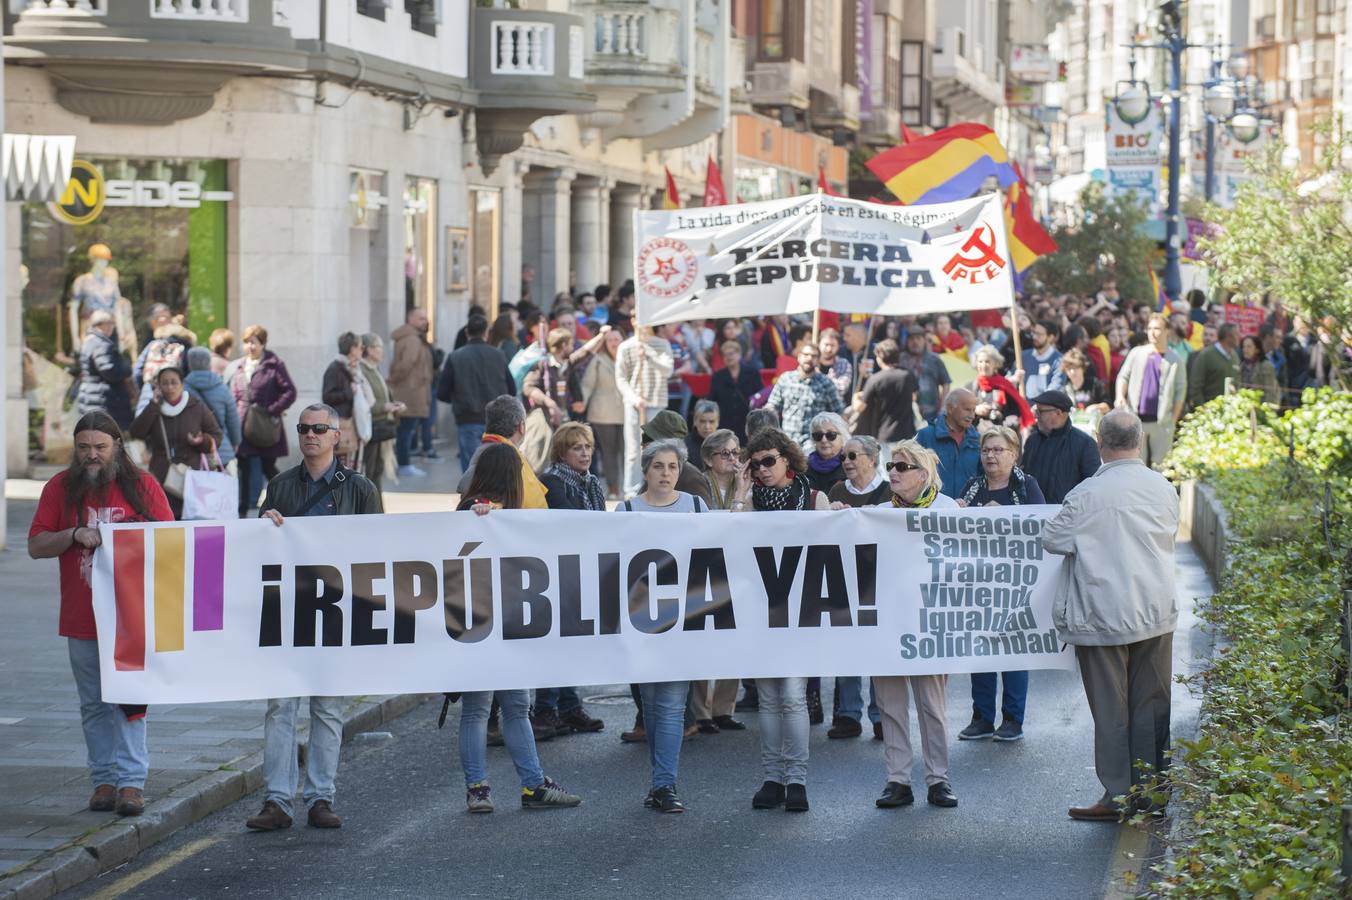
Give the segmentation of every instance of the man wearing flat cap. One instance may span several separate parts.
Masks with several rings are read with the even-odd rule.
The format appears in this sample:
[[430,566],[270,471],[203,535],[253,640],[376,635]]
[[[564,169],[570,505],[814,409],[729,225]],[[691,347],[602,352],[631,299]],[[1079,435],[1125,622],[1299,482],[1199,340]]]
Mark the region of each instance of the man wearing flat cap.
[[1070,422],[1071,398],[1060,390],[1048,390],[1037,395],[1032,402],[1037,426],[1027,437],[1024,448],[1022,470],[1033,476],[1041,487],[1048,503],[1060,504],[1071,489],[1095,474],[1102,463],[1096,441]]
[[674,411],[662,410],[655,415],[652,420],[642,426],[642,442],[643,446],[656,441],[667,441],[680,445],[682,464],[681,472],[676,484],[676,489],[699,497],[712,509],[713,503],[707,479],[685,456],[685,443],[688,432],[688,427],[684,419]]

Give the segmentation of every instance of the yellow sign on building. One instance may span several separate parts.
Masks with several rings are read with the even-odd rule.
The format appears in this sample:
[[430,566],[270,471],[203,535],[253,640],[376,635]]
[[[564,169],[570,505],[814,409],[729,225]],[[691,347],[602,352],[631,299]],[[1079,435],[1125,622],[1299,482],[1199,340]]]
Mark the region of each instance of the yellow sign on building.
[[99,169],[89,162],[77,159],[72,162],[70,179],[58,200],[48,204],[49,210],[55,217],[72,225],[86,225],[96,220],[103,210],[106,196],[104,179]]

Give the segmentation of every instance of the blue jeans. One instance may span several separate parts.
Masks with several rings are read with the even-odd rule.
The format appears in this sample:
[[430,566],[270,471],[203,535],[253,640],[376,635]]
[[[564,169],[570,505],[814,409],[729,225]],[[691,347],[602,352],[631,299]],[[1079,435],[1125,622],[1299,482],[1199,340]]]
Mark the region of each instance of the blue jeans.
[[[517,772],[522,788],[533,789],[544,783],[544,776],[538,757],[532,729],[527,715],[529,703],[528,690],[499,690],[496,695],[501,708],[501,729],[504,741]],[[487,746],[487,722],[495,691],[463,693],[459,737],[459,753],[467,787],[487,780],[486,750]]]
[[759,722],[761,729],[761,754],[765,780],[781,784],[806,784],[809,752],[809,738],[810,726],[806,700],[806,678],[798,677],[756,679],[759,696]]
[[643,716],[652,770],[651,788],[677,785],[679,758],[684,731],[685,708],[689,687],[687,680],[640,684],[639,688],[643,707]]
[[575,687],[538,688],[535,693],[535,705],[537,709],[542,708],[554,709],[561,715],[581,708],[581,702]]
[[395,443],[395,451],[397,466],[410,466],[410,455],[412,438],[419,424],[419,419],[407,417],[401,417],[398,422]]
[[[862,678],[858,676],[851,677],[837,677],[836,686],[839,693],[838,706],[834,711],[835,715],[861,721],[863,709],[862,694]],[[870,698],[868,713],[870,722],[876,724],[881,721],[881,715],[878,707],[873,682],[870,678]]]
[[102,701],[98,650],[97,641],[68,638],[68,653],[80,703],[82,724],[87,750],[87,762],[94,786],[107,784],[119,788],[126,787],[144,789],[149,762],[146,740],[146,721],[144,715],[130,722],[119,706]]
[[[1023,722],[1030,674],[1026,671],[1008,671],[999,673],[1003,680],[1003,691],[1001,709],[1004,719],[1019,723]],[[997,680],[997,673],[972,673],[971,678],[971,690],[974,712],[988,722],[995,723],[995,699]]]
[[457,434],[459,461],[462,473],[468,470],[472,459],[481,443],[485,430],[484,424],[465,424],[457,425]]
[[[299,775],[299,765],[296,743],[296,723],[302,698],[269,699],[265,721],[264,748],[264,777],[267,800],[275,802],[287,815],[292,815],[293,801]],[[341,698],[314,696],[309,698],[310,730],[307,748],[307,762],[303,798],[307,808],[320,799],[333,803],[342,737]]]
[[432,409],[434,413],[418,420],[419,426],[413,442],[414,449],[418,447],[418,439],[421,438],[421,449],[424,454],[430,454],[434,452],[433,441],[433,429],[435,418],[436,402],[434,397]]

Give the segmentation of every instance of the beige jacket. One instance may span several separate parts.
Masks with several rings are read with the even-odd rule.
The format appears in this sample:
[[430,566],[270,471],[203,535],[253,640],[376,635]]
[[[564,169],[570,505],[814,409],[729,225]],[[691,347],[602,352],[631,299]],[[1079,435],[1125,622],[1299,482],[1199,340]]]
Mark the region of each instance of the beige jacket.
[[404,403],[408,407],[401,415],[412,418],[422,418],[430,415],[431,399],[431,387],[434,376],[432,351],[422,333],[409,324],[404,324],[392,332],[393,356],[386,381],[393,399]]
[[590,423],[620,425],[624,424],[624,402],[616,382],[616,361],[602,352],[595,355],[585,369],[582,378],[583,399],[586,407],[585,420]]
[[[1158,421],[1172,428],[1175,423],[1174,410],[1176,404],[1182,404],[1187,398],[1187,375],[1185,362],[1173,351],[1167,349],[1162,355],[1160,375],[1160,403]],[[1135,412],[1138,408],[1142,383],[1148,358],[1154,351],[1153,346],[1148,344],[1132,348],[1125,359],[1116,381],[1118,392],[1125,394],[1128,407]]]
[[1178,496],[1171,483],[1135,458],[1105,463],[1096,474],[1069,491],[1060,512],[1046,522],[1041,539],[1046,551],[1067,556],[1053,608],[1053,622],[1064,642],[1084,646],[1114,646],[1134,643],[1175,631],[1177,616],[1175,581],[1175,536],[1178,525]]

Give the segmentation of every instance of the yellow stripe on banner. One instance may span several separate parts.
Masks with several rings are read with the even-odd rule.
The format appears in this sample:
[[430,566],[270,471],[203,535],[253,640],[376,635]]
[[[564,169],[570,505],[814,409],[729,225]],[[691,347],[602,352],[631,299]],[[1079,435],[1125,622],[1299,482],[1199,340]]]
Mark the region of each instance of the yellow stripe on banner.
[[965,170],[989,153],[983,146],[974,141],[964,139],[953,141],[930,157],[911,165],[887,182],[887,186],[900,201],[909,204],[936,186],[944,183]]
[[154,530],[154,587],[153,592],[156,652],[180,651],[184,649],[185,564],[186,530],[182,528],[161,528]]

